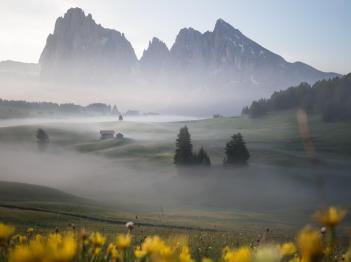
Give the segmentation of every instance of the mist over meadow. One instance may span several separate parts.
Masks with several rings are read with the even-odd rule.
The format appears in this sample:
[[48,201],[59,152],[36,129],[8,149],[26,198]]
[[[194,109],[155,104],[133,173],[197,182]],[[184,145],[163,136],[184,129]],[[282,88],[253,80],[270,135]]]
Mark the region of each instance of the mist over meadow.
[[[348,188],[350,181],[348,174],[349,165],[345,162],[343,168],[328,167],[311,164],[293,167],[278,166],[268,162],[257,161],[246,167],[228,168],[223,167],[220,158],[224,156],[224,151],[218,143],[210,144],[201,139],[206,136],[215,136],[219,134],[196,126],[192,128],[194,137],[201,141],[194,141],[196,148],[200,143],[212,152],[219,152],[218,158],[211,168],[191,167],[178,167],[173,164],[172,156],[174,151],[177,128],[182,126],[184,122],[143,122],[143,117],[139,117],[133,122],[118,123],[95,118],[49,120],[51,119],[18,120],[7,123],[8,127],[2,126],[2,135],[0,153],[0,181],[14,181],[47,186],[59,189],[71,194],[96,201],[101,204],[120,208],[134,212],[155,212],[184,213],[196,210],[226,212],[244,211],[257,212],[279,212],[284,209],[296,210],[296,216],[305,218],[303,210],[311,210],[315,207],[331,203],[346,204],[350,196]],[[78,137],[90,142],[99,140],[99,130],[106,125],[118,127],[128,138],[133,140],[130,145],[118,146],[120,151],[113,153],[114,147],[100,151],[81,153],[73,143],[80,143]],[[37,127],[43,127],[51,136],[51,142],[45,151],[40,151],[34,135]],[[159,145],[165,149],[171,157],[165,160],[147,157],[148,153],[137,153],[153,146],[157,152]],[[21,134],[21,128],[26,130]],[[168,119],[164,116],[163,121]]]

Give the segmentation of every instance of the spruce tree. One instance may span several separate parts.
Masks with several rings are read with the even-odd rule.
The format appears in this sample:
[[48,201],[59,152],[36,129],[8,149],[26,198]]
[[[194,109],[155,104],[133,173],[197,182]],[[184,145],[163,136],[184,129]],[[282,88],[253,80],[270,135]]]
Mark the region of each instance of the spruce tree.
[[191,140],[191,136],[186,125],[184,127],[180,129],[176,142],[176,149],[174,157],[174,163],[177,165],[190,165],[194,163],[194,157],[192,149],[193,149]]
[[43,129],[39,128],[36,133],[36,136],[38,143],[42,144],[50,142],[49,141],[49,137],[48,135]]
[[226,157],[224,161],[224,164],[231,165],[246,165],[248,160],[250,156],[249,152],[247,148],[244,140],[241,134],[239,133],[238,133],[233,135],[231,140],[226,144],[225,151]]
[[209,157],[207,153],[204,149],[202,146],[196,156],[196,164],[204,166],[211,166],[211,162]]
[[118,106],[114,105],[112,111],[112,115],[118,115],[119,112],[117,107]]

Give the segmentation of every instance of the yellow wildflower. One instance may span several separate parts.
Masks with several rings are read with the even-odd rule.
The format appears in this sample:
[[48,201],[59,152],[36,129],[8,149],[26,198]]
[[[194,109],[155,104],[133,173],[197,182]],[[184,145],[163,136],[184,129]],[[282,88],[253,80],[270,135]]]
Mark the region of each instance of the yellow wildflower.
[[213,260],[209,258],[202,258],[202,262],[213,262]]
[[35,228],[29,227],[27,230],[28,235],[29,234],[33,233],[34,229]]
[[27,237],[23,235],[18,235],[18,240],[20,244],[24,244],[27,240]]
[[150,260],[153,261],[168,261],[174,253],[174,249],[169,246],[162,240],[157,236],[153,236],[151,237],[147,237],[143,242],[141,247],[137,247],[134,251],[135,256],[138,258],[142,258],[146,256],[150,256]]
[[112,243],[111,242],[108,246],[107,250],[107,254],[110,255],[111,259],[114,261],[116,261],[119,257],[119,253],[118,253],[116,245]]
[[39,261],[45,257],[46,255],[47,248],[44,242],[41,240],[33,239],[35,240],[31,240],[29,244],[29,248],[31,252],[33,259],[32,261]]
[[44,237],[42,235],[38,234],[36,234],[34,238],[34,240],[41,241],[45,240],[44,239]]
[[147,255],[146,251],[141,248],[141,246],[137,246],[134,251],[134,254],[136,258],[142,258]]
[[307,262],[309,261],[313,261],[320,256],[323,250],[322,249],[322,242],[320,234],[321,233],[317,230],[309,227],[305,227],[302,231],[299,232],[297,239],[298,246],[303,260]]
[[44,261],[44,260],[48,255],[46,248],[42,242],[36,240],[32,240],[28,245],[17,245],[14,249],[10,251],[9,258],[9,262],[25,262],[40,261]]
[[89,238],[90,242],[91,243],[93,247],[100,247],[104,245],[106,240],[106,239],[102,234],[98,232],[95,232],[91,234]]
[[223,258],[225,262],[250,262],[251,260],[251,249],[248,247],[244,246],[237,249],[231,249],[227,247],[224,250]]
[[92,254],[94,257],[98,256],[101,252],[101,247],[95,247],[92,252]]
[[280,247],[280,253],[282,257],[287,256],[291,256],[295,254],[297,250],[295,244],[291,242],[285,242],[287,243],[283,243]]
[[9,257],[9,262],[24,262],[33,261],[33,255],[31,251],[28,246],[18,245],[20,246],[17,246],[10,252]]
[[147,237],[144,241],[142,245],[142,250],[147,254],[155,253],[160,251],[165,244],[158,236],[154,236],[150,237]]
[[324,225],[328,227],[333,227],[338,224],[342,221],[346,214],[346,211],[347,210],[334,207],[329,207],[329,208],[325,210],[321,210],[317,212],[316,212],[314,216],[317,221]]
[[76,253],[77,249],[77,242],[75,238],[73,233],[70,233],[64,236],[63,236],[59,234],[51,234],[49,237],[47,241],[47,248],[46,246],[48,256],[50,257],[49,261],[62,261],[60,262],[68,261],[72,260]]
[[112,243],[110,243],[107,248],[106,252],[109,254],[113,249],[116,249],[116,245]]
[[15,231],[15,227],[10,225],[2,224],[0,224],[0,241],[6,240],[10,238],[14,233]]
[[116,236],[116,243],[117,247],[123,250],[126,249],[130,246],[131,242],[132,239],[130,234],[120,234]]
[[191,258],[191,256],[188,246],[183,246],[180,253],[179,258],[179,262],[191,262],[195,261]]

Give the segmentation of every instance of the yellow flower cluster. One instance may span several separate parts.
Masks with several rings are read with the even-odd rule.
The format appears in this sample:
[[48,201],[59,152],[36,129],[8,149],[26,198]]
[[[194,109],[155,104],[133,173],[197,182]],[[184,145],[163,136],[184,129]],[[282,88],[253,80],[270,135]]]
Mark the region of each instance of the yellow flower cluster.
[[[198,254],[190,249],[188,239],[183,236],[174,236],[166,241],[157,236],[149,236],[138,242],[131,233],[131,229],[127,234],[119,234],[109,242],[107,237],[99,232],[94,232],[89,235],[85,232],[73,229],[68,232],[58,233],[52,233],[45,236],[37,234],[33,228],[28,228],[24,234],[15,234],[15,227],[0,223],[0,261],[19,262],[44,262],[99,261],[128,262],[134,261],[143,262],[194,262],[197,256],[197,261],[206,262],[220,261],[225,262],[301,262],[340,261],[351,262],[351,248],[343,254],[334,252],[334,238],[328,238],[323,232],[312,227],[306,227],[299,232],[295,242],[287,242],[280,244],[267,243],[258,245],[243,246],[234,248],[225,247],[220,255],[200,258]],[[322,225],[328,228],[330,235],[335,236],[334,228],[345,217],[346,211],[342,209],[332,207],[324,211],[317,212],[315,216]]]
[[344,218],[346,214],[346,210],[345,209],[341,209],[334,207],[329,207],[328,209],[319,211],[315,213],[314,217],[315,217],[317,221],[318,221],[322,224],[327,227],[333,227],[340,223]]
[[14,227],[10,225],[2,224],[0,222],[0,242],[3,241],[7,240],[9,238],[13,235],[15,231],[15,227]]
[[74,233],[68,233],[64,235],[58,234],[51,234],[45,239],[39,235],[34,238],[27,243],[23,243],[19,242],[9,253],[9,262],[29,262],[33,261],[42,262],[65,262],[72,261],[75,256],[77,249],[77,241],[73,234]]

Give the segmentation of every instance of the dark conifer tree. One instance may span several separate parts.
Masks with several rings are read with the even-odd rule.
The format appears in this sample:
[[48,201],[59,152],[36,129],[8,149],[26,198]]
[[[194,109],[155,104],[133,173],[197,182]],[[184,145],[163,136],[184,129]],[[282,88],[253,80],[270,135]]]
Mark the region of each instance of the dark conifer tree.
[[118,115],[119,112],[117,107],[118,106],[114,105],[112,111],[112,115]]
[[209,157],[207,153],[202,146],[199,151],[195,157],[196,159],[196,164],[204,166],[211,166],[211,162]]
[[180,129],[176,142],[176,149],[174,157],[174,163],[177,165],[190,165],[194,163],[194,157],[192,149],[193,149],[191,140],[191,136],[186,125],[184,127]]
[[48,135],[43,129],[39,128],[36,133],[36,136],[38,143],[48,143],[49,141],[49,137]]
[[248,160],[250,156],[249,152],[246,146],[245,142],[240,133],[233,135],[231,140],[226,144],[225,151],[226,157],[224,160],[224,164],[227,165],[246,165]]

